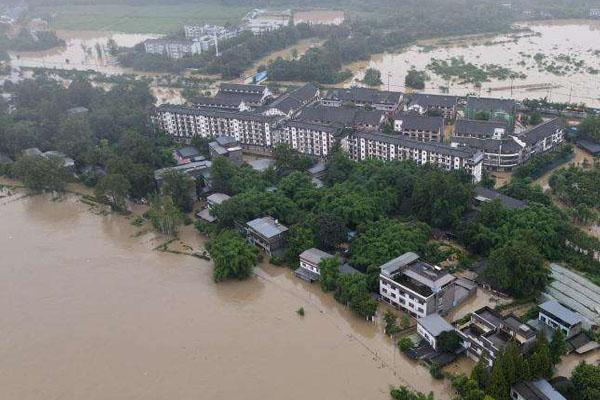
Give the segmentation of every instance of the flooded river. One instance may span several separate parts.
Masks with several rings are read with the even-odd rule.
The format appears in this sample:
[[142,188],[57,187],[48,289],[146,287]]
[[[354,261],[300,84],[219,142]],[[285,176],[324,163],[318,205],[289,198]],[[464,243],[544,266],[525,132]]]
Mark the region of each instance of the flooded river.
[[[357,319],[315,285],[306,284],[294,278],[289,270],[270,266],[257,268],[257,276],[245,282],[212,283],[210,263],[188,256],[164,253],[152,250],[165,239],[133,226],[124,217],[95,215],[73,195],[59,202],[43,196],[19,198],[0,198],[0,396],[3,400],[64,399],[277,399],[389,399],[389,385],[409,384],[420,391],[434,390],[437,399],[450,399],[446,384],[432,380],[426,370],[411,363],[396,350],[379,325]],[[182,232],[181,239],[194,248],[202,248],[201,239],[189,228]],[[301,318],[295,312],[302,305],[307,314]]]
[[[483,96],[510,97],[518,99],[548,97],[551,101],[570,102],[582,102],[594,107],[600,107],[600,21],[572,20],[535,23],[524,25],[532,30],[528,33],[521,33],[517,39],[512,35],[487,36],[479,38],[446,38],[442,40],[425,41],[410,47],[399,53],[388,53],[374,56],[370,62],[353,65],[352,69],[356,72],[355,79],[362,79],[366,67],[373,67],[381,71],[384,84],[381,88],[387,88],[388,82],[392,90],[405,90],[404,79],[407,72],[413,67],[419,70],[427,70],[430,80],[426,82],[425,91],[435,93],[441,91],[441,87],[447,87],[450,94],[461,95],[475,93]],[[481,67],[486,64],[495,64],[507,68],[516,73],[526,75],[521,79],[517,78],[511,83],[510,79],[503,80],[493,79],[489,82],[482,83],[481,88],[455,80],[446,80],[426,68],[435,59],[448,61],[453,57],[463,57],[465,62]]]

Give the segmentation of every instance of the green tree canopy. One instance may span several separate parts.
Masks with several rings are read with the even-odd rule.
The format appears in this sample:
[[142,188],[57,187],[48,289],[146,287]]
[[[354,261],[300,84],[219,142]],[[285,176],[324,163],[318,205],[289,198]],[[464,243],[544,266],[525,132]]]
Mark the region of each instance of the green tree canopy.
[[234,232],[229,230],[224,230],[215,237],[207,247],[209,253],[214,264],[213,279],[217,282],[229,279],[236,279],[241,280],[246,279],[251,276],[253,269],[257,262],[258,258],[258,252],[256,248],[250,245],[240,236]]

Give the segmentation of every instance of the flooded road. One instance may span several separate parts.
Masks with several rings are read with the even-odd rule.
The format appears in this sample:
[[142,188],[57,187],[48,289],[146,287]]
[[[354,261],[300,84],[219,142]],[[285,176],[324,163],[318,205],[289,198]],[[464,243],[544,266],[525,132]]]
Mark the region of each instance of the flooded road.
[[[165,240],[119,216],[94,214],[73,195],[59,202],[42,196],[20,198],[14,197],[0,199],[0,394],[2,400],[67,399],[276,399],[389,399],[389,385],[409,384],[420,391],[433,390],[437,399],[450,399],[446,384],[431,379],[427,370],[410,362],[398,352],[379,326],[356,318],[317,287],[295,279],[289,270],[270,266],[257,269],[257,276],[245,282],[212,283],[210,263],[188,256],[171,254],[152,250]],[[201,239],[188,226],[180,238],[194,248],[202,248]],[[302,305],[306,311],[305,317],[299,317],[295,312]]]
[[[388,80],[391,90],[405,91],[404,80],[407,71],[413,67],[419,70],[425,70],[431,79],[427,81],[425,91],[433,93],[441,92],[441,87],[447,87],[450,94],[463,95],[471,93],[487,96],[522,99],[548,97],[550,101],[562,102],[585,103],[589,106],[600,107],[600,21],[580,20],[542,22],[522,25],[532,30],[521,34],[519,39],[514,35],[484,36],[477,38],[447,38],[420,42],[399,53],[389,53],[373,56],[370,62],[363,62],[350,66],[355,73],[355,79],[362,79],[366,67],[372,67],[380,70],[384,84],[381,88],[387,88]],[[509,69],[513,72],[526,75],[523,79],[505,80],[492,79],[488,82],[483,82],[481,88],[455,80],[446,80],[426,68],[434,59],[448,61],[454,57],[463,57],[466,63],[471,63],[478,67],[495,64]]]

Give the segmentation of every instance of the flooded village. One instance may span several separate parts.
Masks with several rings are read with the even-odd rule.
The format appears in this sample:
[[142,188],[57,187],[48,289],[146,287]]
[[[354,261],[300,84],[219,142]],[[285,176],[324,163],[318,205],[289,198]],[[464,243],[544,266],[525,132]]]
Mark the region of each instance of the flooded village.
[[[460,34],[413,40],[343,62],[328,76],[319,56],[335,49],[334,40],[361,32],[361,13],[326,8],[236,9],[222,24],[175,22],[181,32],[164,33],[166,28],[128,31],[53,29],[60,44],[44,50],[17,50],[20,25],[37,38],[30,14],[13,17],[18,10],[6,8],[1,21],[7,44],[0,108],[0,355],[0,399],[165,398],[480,400],[592,400],[600,390],[600,73],[600,21],[591,9],[583,18],[519,18],[507,32]],[[286,44],[248,56],[258,37]],[[329,78],[318,80],[302,69],[312,62]],[[235,52],[252,60],[232,67]],[[43,29],[62,28],[56,14]],[[339,51],[354,47],[340,39]]]

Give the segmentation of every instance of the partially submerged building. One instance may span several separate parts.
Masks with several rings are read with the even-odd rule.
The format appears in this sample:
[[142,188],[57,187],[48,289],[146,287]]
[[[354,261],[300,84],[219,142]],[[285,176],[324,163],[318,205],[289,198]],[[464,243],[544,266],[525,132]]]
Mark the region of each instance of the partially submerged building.
[[526,382],[521,382],[512,386],[510,390],[510,396],[512,400],[566,400],[566,398],[550,385],[550,383],[544,379]]
[[246,234],[248,242],[249,242],[264,250],[269,255],[274,255],[278,254],[282,251],[285,244],[285,237],[288,231],[287,227],[281,224],[275,218],[268,216],[266,217],[258,218],[248,222],[246,225]]
[[455,328],[448,322],[438,314],[434,313],[421,318],[417,319],[417,333],[428,342],[433,349],[437,351],[438,349],[438,340],[441,334],[445,332],[454,332]]

